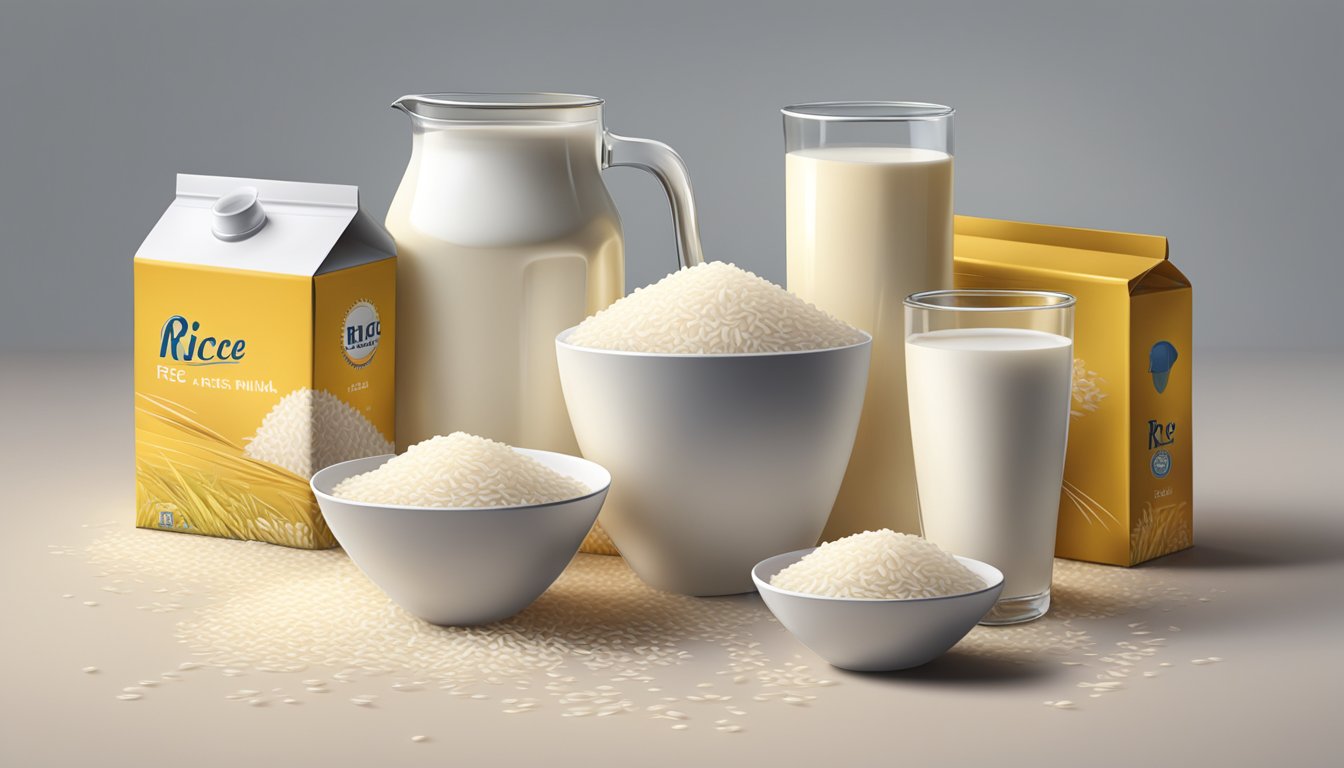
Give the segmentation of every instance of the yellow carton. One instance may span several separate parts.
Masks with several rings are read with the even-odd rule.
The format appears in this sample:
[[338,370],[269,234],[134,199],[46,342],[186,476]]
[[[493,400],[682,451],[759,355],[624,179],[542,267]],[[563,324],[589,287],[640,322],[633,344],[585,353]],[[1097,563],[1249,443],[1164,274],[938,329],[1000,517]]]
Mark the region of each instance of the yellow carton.
[[384,229],[359,209],[357,188],[345,186],[179,175],[176,198],[134,257],[134,363],[138,526],[315,548],[336,546],[307,484],[312,473],[330,463],[393,451],[394,400],[395,276],[394,244]]
[[1060,506],[1056,554],[1061,557],[1128,566],[1192,546],[1191,339],[1192,288],[1185,276],[1168,260],[1168,244],[1164,237],[1058,227],[958,216],[954,225],[955,285],[960,288],[1056,289],[1076,296],[1074,391],[1066,465]]

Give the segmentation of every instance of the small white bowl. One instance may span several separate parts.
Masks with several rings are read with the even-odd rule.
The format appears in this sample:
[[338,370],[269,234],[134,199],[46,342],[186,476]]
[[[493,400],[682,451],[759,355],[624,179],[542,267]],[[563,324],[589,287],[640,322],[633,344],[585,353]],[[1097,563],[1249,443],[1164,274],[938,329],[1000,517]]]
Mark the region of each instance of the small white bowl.
[[872,337],[846,347],[776,353],[692,355],[642,353],[581,347],[567,343],[573,328],[557,337],[558,370],[568,411],[582,455],[608,467],[615,480],[602,525],[636,574],[653,587],[696,597],[751,592],[750,567],[770,554],[816,544],[830,514],[851,455],[867,384]]
[[316,473],[310,482],[326,522],[353,562],[382,590],[409,612],[434,624],[462,626],[484,624],[508,618],[529,605],[551,585],[574,556],[604,502],[612,477],[602,466],[580,458],[540,450],[513,449],[559,472],[574,478],[593,490],[582,497],[544,504],[485,508],[435,508],[374,504],[333,497],[330,491],[346,478],[375,469],[393,456],[383,455],[339,463]]
[[861,599],[828,597],[784,590],[769,585],[772,577],[816,548],[809,548],[768,558],[752,569],[752,577],[764,602],[785,628],[809,648],[836,667],[857,671],[890,671],[920,666],[942,655],[966,635],[993,607],[1003,588],[1003,574],[991,565],[961,556],[956,559],[987,583],[978,591],[948,596],[910,599]]

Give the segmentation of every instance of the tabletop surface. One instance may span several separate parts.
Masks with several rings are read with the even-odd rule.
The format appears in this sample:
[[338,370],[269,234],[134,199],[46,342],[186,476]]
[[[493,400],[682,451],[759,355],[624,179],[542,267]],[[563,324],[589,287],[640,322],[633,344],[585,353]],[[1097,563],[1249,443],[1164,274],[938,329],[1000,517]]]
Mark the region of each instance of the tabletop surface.
[[0,361],[0,397],[9,413],[0,454],[10,501],[0,555],[8,620],[2,633],[7,691],[0,708],[0,763],[7,765],[468,765],[909,764],[969,764],[973,759],[1027,765],[1326,765],[1344,748],[1339,692],[1344,681],[1344,469],[1344,356],[1222,354],[1195,361],[1195,547],[1131,570],[1056,561],[1055,606],[1044,620],[1011,629],[979,628],[941,660],[904,674],[862,675],[832,669],[785,633],[753,595],[697,601],[647,590],[616,557],[580,556],[539,603],[510,623],[484,631],[441,630],[416,623],[387,602],[338,551],[318,553],[135,529],[129,356],[8,356]]

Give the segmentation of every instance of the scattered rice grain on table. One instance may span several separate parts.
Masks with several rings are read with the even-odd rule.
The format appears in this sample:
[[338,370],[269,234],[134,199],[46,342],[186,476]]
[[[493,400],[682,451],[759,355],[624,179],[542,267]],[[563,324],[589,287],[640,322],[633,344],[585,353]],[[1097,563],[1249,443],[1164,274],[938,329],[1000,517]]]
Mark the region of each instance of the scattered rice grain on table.
[[[539,602],[511,620],[487,627],[447,628],[431,626],[405,613],[374,587],[339,550],[295,550],[258,543],[124,530],[104,533],[84,550],[101,581],[130,577],[170,586],[174,593],[189,596],[173,633],[195,660],[180,664],[182,684],[203,674],[291,673],[293,684],[315,695],[332,691],[328,683],[369,683],[386,674],[387,691],[398,679],[422,681],[430,695],[468,697],[498,690],[498,696],[472,702],[503,709],[502,697],[534,698],[537,710],[565,717],[595,716],[604,709],[684,723],[646,706],[694,708],[720,705],[680,701],[704,693],[671,669],[682,665],[730,680],[737,702],[753,702],[729,714],[743,716],[751,708],[789,706],[782,697],[817,694],[836,682],[790,660],[797,646],[777,636],[782,631],[754,597],[702,600],[658,592],[645,586],[618,557],[580,555]],[[1102,684],[1108,670],[1172,666],[1173,647],[1143,644],[1107,620],[1194,607],[1194,597],[1150,572],[1056,560],[1052,610],[1040,620],[1015,627],[975,628],[954,651],[1009,664],[1078,660],[1086,665],[1071,668]]]

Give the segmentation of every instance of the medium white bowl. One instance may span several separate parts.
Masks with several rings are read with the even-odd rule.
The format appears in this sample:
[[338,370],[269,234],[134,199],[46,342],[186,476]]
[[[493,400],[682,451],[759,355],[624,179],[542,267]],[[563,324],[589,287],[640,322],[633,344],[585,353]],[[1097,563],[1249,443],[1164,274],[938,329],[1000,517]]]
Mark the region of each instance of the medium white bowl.
[[867,380],[871,338],[847,347],[784,353],[709,355],[650,354],[587,348],[567,343],[571,328],[556,337],[559,372],[571,423],[584,456],[609,468],[615,480],[601,522],[617,547],[642,580],[657,588],[700,597],[751,591],[750,567],[770,554],[816,544],[831,510],[852,451]]
[[992,565],[961,556],[956,559],[986,582],[982,590],[950,596],[899,600],[836,598],[783,590],[769,585],[772,577],[816,548],[809,548],[765,559],[753,569],[751,575],[764,602],[776,617],[801,642],[836,667],[858,671],[891,671],[923,665],[943,654],[967,634],[993,607],[1003,588],[1003,574]]
[[601,509],[612,477],[602,466],[580,458],[540,450],[513,449],[559,472],[577,479],[592,491],[578,498],[545,504],[484,508],[435,508],[374,504],[333,497],[330,491],[345,478],[375,469],[393,456],[383,455],[339,463],[316,473],[310,482],[326,522],[353,562],[381,589],[410,613],[438,625],[476,625],[502,620],[526,608],[550,586],[573,557]]

